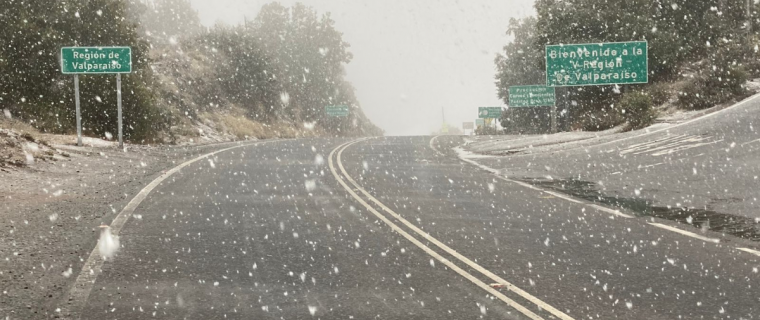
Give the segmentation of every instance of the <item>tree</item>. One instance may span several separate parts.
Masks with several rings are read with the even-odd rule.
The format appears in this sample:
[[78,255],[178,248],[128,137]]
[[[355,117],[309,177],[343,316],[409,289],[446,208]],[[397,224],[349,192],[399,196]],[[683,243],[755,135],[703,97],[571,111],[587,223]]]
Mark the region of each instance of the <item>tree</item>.
[[170,44],[180,41],[180,38],[190,38],[199,35],[205,30],[200,21],[197,11],[193,9],[189,0],[152,0],[146,3],[146,8],[143,12],[141,19],[141,27],[144,32],[159,40],[159,43]]
[[[45,131],[65,133],[74,131],[75,125],[74,103],[72,77],[61,75],[59,63],[60,48],[66,46],[132,46],[133,73],[124,77],[123,90],[125,138],[140,141],[153,138],[156,132],[161,131],[163,121],[155,121],[160,115],[154,105],[155,98],[151,89],[152,76],[146,54],[148,49],[147,43],[138,37],[136,24],[126,19],[126,3],[120,0],[79,0],[64,2],[51,2],[10,0],[0,5],[3,19],[0,19],[0,42],[5,43],[0,50],[0,54],[6,62],[0,75],[0,102],[22,119]],[[98,75],[80,76],[83,125],[86,134],[101,135],[107,131],[116,132],[115,82],[112,76]]]
[[[724,61],[715,55],[723,50],[719,47],[733,47],[742,40],[744,13],[745,0],[712,0],[708,1],[668,0],[536,0],[535,5],[537,17],[511,22],[507,33],[514,36],[514,41],[505,46],[504,53],[496,58],[498,96],[507,102],[507,87],[514,84],[543,83],[539,77],[545,68],[544,45],[551,44],[590,43],[646,40],[649,44],[649,62],[650,82],[670,81],[678,76],[682,66],[706,59],[710,62]],[[621,90],[614,86],[569,87],[565,96],[569,105],[568,114],[577,127],[596,130],[609,128],[624,121],[616,104],[620,98]],[[723,62],[712,65],[725,70],[723,74],[730,74]],[[643,85],[630,85],[625,87],[638,91]],[[736,49],[736,54],[747,51],[743,49]]]

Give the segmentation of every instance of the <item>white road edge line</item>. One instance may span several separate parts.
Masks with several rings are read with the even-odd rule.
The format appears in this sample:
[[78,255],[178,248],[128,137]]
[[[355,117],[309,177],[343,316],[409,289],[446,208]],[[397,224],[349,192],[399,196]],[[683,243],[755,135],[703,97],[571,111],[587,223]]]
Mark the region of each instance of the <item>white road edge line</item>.
[[434,145],[434,141],[441,136],[435,136],[430,140],[429,144],[430,148],[434,150],[437,154],[443,156],[444,154],[437,149]]
[[720,239],[705,237],[692,232],[687,231],[674,227],[659,223],[652,222],[648,222],[650,225],[667,230],[677,233],[704,241],[709,242],[715,243],[719,243]]
[[578,204],[582,204],[590,207],[594,209],[620,217],[628,219],[635,218],[632,216],[621,212],[617,210],[605,207],[592,203],[581,200],[552,191],[541,188],[521,181],[510,179],[499,174],[499,170],[486,166],[469,159],[459,156],[459,159],[493,174],[498,178],[507,182],[513,183],[524,187],[551,195],[558,198]]
[[[67,306],[61,307],[62,311],[60,313],[64,319],[79,319],[96,280],[102,269],[104,262],[99,252],[97,242],[81,269],[68,295]],[[155,188],[166,179],[183,168],[193,163],[213,155],[230,150],[243,147],[271,142],[272,141],[259,141],[255,142],[242,144],[226,148],[202,155],[181,164],[167,171],[155,179],[141,190],[120,212],[114,219],[110,226],[112,234],[117,235],[135,210],[148,195]]]
[[[620,212],[620,211],[595,204],[582,201],[547,190],[519,181],[517,181],[498,175],[498,170],[486,166],[469,159],[459,156],[459,159],[480,168],[490,172],[496,174],[499,179],[517,184],[531,189],[540,191],[565,200],[586,205],[600,211],[612,214],[627,219],[634,218],[633,216]],[[666,225],[658,223],[649,222],[649,224],[660,228],[708,242],[719,243],[720,239],[706,237],[687,231]],[[743,250],[749,252],[751,251]]]
[[531,311],[502,294],[457,266],[420,242],[376,210],[355,193],[352,188],[347,185],[335,170],[332,157],[336,150],[340,149],[337,154],[336,159],[341,172],[351,184],[367,198],[417,234],[467,265],[493,280],[503,285],[509,290],[517,294],[557,317],[564,320],[573,320],[573,318],[555,308],[486,269],[460,254],[423,231],[396,213],[372,196],[352,179],[348,174],[342,164],[341,157],[344,150],[350,146],[365,139],[359,139],[345,144],[338,147],[331,152],[328,161],[330,169],[338,182],[360,203],[376,216],[387,224],[394,230],[412,242],[424,251],[443,263],[453,270],[509,305],[532,319],[542,319]]
[[760,256],[760,251],[752,249],[742,247],[739,247],[736,249],[749,253],[759,256]]
[[[499,170],[485,166],[472,160],[459,156],[459,159],[482,169],[496,175],[499,179],[548,194],[571,202],[582,204],[589,206],[597,210],[615,215],[621,217],[629,219],[635,217],[621,212],[617,210],[579,200],[559,194],[555,192],[543,189],[527,183],[510,179],[502,176],[499,174]],[[711,243],[721,243],[720,239],[707,237],[691,232],[683,230],[663,224],[651,222],[648,222],[648,224],[670,231]],[[736,247],[736,249],[749,253],[760,256],[760,251],[752,249],[740,247]],[[430,147],[433,147],[432,142]],[[437,149],[436,151],[440,153]]]

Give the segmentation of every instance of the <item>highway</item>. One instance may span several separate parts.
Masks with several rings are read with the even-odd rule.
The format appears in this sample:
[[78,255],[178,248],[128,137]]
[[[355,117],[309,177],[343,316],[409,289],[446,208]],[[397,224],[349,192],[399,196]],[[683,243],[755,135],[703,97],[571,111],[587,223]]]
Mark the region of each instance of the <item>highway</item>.
[[756,248],[755,241],[682,226],[671,220],[640,215],[605,203],[596,203],[557,188],[504,174],[505,168],[492,169],[494,159],[463,158],[453,149],[462,144],[462,137],[383,137],[358,139],[328,138],[269,141],[231,147],[181,164],[158,178],[122,210],[110,227],[122,244],[115,257],[104,260],[95,247],[71,290],[63,317],[75,319],[586,319],[757,319],[760,315],[760,256],[737,248]]

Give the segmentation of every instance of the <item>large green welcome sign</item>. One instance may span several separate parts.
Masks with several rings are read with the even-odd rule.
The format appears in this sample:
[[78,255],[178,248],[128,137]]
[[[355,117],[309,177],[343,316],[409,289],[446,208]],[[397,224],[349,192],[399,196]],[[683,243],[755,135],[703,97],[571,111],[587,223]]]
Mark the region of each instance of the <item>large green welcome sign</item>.
[[547,87],[625,84],[648,83],[648,44],[644,41],[628,42],[580,44],[556,45],[547,45],[545,49],[546,53],[546,67]]

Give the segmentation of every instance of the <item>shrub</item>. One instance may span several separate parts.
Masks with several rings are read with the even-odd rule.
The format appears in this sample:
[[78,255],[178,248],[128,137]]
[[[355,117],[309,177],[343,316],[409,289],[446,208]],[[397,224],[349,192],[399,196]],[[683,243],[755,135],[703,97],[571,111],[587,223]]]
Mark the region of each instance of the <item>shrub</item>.
[[[571,98],[569,110],[572,123],[571,127],[575,129],[581,129],[585,131],[598,131],[610,129],[625,122],[625,120],[621,115],[619,107],[614,98],[617,97],[603,91],[598,94],[593,94],[592,90],[601,91],[600,88],[584,88],[585,93]],[[611,92],[611,86],[606,89]]]
[[668,87],[668,83],[659,83],[651,85],[647,88],[646,92],[651,98],[653,106],[658,106],[662,105],[666,103],[670,100],[671,93]]
[[730,100],[734,98],[743,96],[746,92],[743,85],[747,80],[749,76],[747,72],[741,66],[731,66],[724,69],[718,68],[708,69],[708,73],[697,76],[687,84],[683,91],[679,93],[679,103],[682,108],[693,110],[705,109]]
[[493,127],[489,126],[485,127],[479,125],[475,131],[476,136],[477,135],[498,135],[503,134],[501,131]]
[[653,99],[648,94],[637,91],[631,91],[624,94],[619,103],[620,111],[622,116],[627,122],[627,129],[631,130],[640,129],[652,124],[656,118],[656,113],[653,108]]

